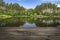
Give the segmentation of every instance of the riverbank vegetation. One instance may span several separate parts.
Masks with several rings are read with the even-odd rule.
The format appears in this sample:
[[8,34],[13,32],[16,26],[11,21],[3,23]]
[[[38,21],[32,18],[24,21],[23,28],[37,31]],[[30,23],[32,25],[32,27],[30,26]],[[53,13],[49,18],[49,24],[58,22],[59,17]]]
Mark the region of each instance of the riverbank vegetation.
[[[31,9],[27,9],[22,6],[20,6],[19,4],[15,3],[13,5],[12,3],[9,4],[8,3],[3,2],[3,0],[0,2],[0,26],[3,26],[4,25],[4,26],[7,26],[8,25],[9,26],[9,25],[12,26],[13,25],[13,26],[19,26],[21,23],[25,23],[23,22],[24,18],[26,18],[25,21],[26,19],[29,20],[29,19],[27,19],[27,18],[30,18],[30,21],[31,19],[35,19],[36,21],[35,22],[37,23],[37,25],[44,25],[44,26],[47,26],[48,23],[50,23],[49,25],[52,23],[52,25],[55,25],[55,26],[57,25],[60,24],[60,21],[59,20],[60,20],[60,7],[57,7],[57,5],[51,3],[42,3],[41,5],[37,5],[34,9],[31,8]],[[37,21],[37,19],[40,19],[40,22],[36,22]],[[18,18],[23,18],[23,20]],[[52,19],[53,23],[51,22]],[[48,22],[47,25],[46,22]],[[16,18],[15,20],[14,18]],[[44,24],[43,22],[45,22]],[[49,21],[50,20],[50,22]],[[43,21],[42,20],[43,20]],[[44,21],[45,20],[45,21]],[[42,22],[41,21],[42,21]]]

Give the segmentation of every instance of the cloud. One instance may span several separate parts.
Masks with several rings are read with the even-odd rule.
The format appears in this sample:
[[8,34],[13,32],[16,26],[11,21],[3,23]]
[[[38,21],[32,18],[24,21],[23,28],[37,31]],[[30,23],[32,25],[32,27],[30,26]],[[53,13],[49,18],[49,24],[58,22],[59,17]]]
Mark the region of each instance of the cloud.
[[19,1],[23,1],[21,0],[16,0]]
[[42,1],[53,2],[60,1],[60,0],[42,0]]
[[58,4],[57,7],[60,7],[60,4]]

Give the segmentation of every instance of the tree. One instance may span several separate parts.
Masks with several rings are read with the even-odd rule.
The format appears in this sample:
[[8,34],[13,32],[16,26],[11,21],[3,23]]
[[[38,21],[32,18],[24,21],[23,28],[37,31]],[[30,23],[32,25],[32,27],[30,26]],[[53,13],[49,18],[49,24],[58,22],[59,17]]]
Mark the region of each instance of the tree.
[[27,15],[31,16],[31,14],[34,15],[34,9],[28,9],[27,11]]
[[2,1],[4,0],[0,0],[0,6],[4,6],[5,4],[6,3]]
[[48,8],[49,9],[51,14],[51,10],[53,13],[54,9],[55,11],[57,6],[55,4],[49,3],[43,3],[40,5],[36,6],[35,11],[40,12],[44,12],[42,11],[47,12],[48,12]]

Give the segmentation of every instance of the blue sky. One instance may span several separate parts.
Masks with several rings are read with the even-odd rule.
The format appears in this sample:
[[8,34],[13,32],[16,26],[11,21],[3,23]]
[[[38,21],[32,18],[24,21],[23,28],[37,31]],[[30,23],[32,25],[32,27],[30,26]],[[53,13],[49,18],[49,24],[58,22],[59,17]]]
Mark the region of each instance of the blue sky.
[[19,5],[24,7],[28,9],[29,8],[35,8],[36,6],[41,4],[42,3],[50,2],[58,5],[59,8],[60,6],[60,0],[4,0],[4,2],[9,3],[18,3]]

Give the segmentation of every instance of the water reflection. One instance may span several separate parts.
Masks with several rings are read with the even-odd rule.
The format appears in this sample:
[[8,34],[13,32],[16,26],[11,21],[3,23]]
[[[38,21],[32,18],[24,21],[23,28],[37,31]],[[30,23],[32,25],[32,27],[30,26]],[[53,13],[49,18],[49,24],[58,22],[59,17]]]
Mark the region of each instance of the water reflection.
[[18,27],[22,25],[28,27],[36,27],[37,26],[41,27],[44,26],[42,27],[49,26],[56,26],[60,25],[60,19],[54,19],[42,18],[35,18],[23,17],[24,18],[18,17],[13,17],[13,18],[1,19],[0,20],[0,27],[4,26],[5,27],[10,27],[8,26],[12,27],[16,27],[17,26]]
[[30,23],[26,22],[22,27],[27,28],[34,28],[38,26],[34,23]]

